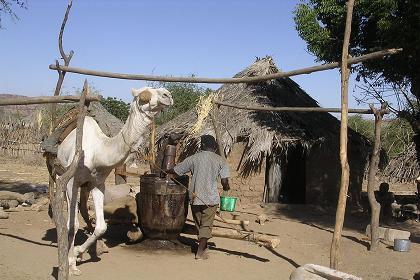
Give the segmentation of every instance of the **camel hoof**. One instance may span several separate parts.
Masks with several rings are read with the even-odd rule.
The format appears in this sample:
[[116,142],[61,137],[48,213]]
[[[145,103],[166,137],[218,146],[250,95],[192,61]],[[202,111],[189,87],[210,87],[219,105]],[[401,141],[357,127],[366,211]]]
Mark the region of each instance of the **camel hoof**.
[[74,249],[74,254],[76,257],[76,261],[78,262],[82,261],[83,257],[83,253],[80,248],[80,246],[75,246]]
[[103,240],[97,240],[96,245],[96,252],[97,256],[99,256],[105,253],[108,253],[109,252],[109,248],[108,247]]
[[69,269],[69,274],[72,276],[80,276],[82,274],[81,270],[76,267],[72,268]]

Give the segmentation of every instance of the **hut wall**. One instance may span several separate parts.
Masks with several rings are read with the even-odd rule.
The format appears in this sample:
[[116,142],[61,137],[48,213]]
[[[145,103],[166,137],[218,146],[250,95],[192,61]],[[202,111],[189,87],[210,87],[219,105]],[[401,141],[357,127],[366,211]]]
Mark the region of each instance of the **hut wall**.
[[230,195],[238,197],[240,204],[257,203],[262,202],[265,180],[265,159],[261,167],[261,171],[246,178],[241,177],[240,173],[237,169],[243,153],[245,146],[243,143],[236,143],[233,148],[227,159],[230,169],[231,176],[230,180],[230,184],[231,188]]
[[[314,146],[307,155],[306,170],[307,183],[306,190],[306,203],[311,204],[327,204],[335,207],[340,186],[341,174],[341,169],[339,155],[333,148],[324,146]],[[351,205],[359,204],[360,194],[362,188],[363,176],[366,163],[366,156],[356,148],[349,145],[349,152],[350,180],[348,193],[350,198]]]

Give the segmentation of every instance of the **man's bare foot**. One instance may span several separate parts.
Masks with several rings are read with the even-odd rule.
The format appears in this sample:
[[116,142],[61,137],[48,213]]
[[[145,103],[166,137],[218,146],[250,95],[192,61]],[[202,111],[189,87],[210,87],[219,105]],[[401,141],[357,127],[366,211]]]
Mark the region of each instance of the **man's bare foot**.
[[206,250],[205,250],[200,254],[196,254],[195,259],[198,260],[207,260],[209,257],[208,251]]

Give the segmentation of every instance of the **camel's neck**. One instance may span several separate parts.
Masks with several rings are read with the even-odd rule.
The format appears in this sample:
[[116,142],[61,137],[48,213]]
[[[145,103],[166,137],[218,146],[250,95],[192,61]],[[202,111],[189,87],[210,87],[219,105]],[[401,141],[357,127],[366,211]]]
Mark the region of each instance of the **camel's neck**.
[[147,117],[145,113],[138,110],[132,108],[129,116],[121,131],[118,134],[111,138],[108,138],[105,142],[105,147],[104,151],[107,152],[103,156],[99,155],[102,159],[101,161],[104,166],[114,167],[119,165],[126,160],[129,154],[132,147],[137,144],[143,141],[145,132],[148,130],[148,126],[151,122],[151,118]]

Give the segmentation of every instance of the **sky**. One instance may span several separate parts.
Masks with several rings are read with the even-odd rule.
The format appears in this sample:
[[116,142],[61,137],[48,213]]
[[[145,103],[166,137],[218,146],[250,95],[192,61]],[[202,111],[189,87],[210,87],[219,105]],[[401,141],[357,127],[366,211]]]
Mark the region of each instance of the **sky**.
[[[63,45],[66,52],[75,51],[70,66],[111,72],[176,76],[231,77],[254,62],[256,57],[272,56],[278,68],[287,71],[311,66],[317,63],[314,56],[307,51],[306,44],[299,36],[293,21],[293,10],[300,0],[232,0],[228,1],[220,0],[205,1],[201,0],[146,0],[142,1],[114,0],[73,0],[73,4],[63,37]],[[2,23],[3,27],[0,31],[0,93],[6,93],[32,96],[53,95],[58,74],[47,67],[60,57],[58,47],[58,33],[67,4],[67,0],[27,0],[27,9],[17,9],[16,12],[20,20],[14,21],[2,14]],[[339,69],[292,77],[301,87],[324,107],[340,107],[340,73]],[[85,78],[104,96],[113,96],[129,102],[131,98],[130,89],[145,86],[147,82],[120,80],[67,73],[63,86],[63,92],[69,94],[82,87]],[[358,94],[354,90],[355,81],[353,75],[350,80],[349,97],[350,107],[359,108],[353,96]],[[216,89],[222,85],[203,85]]]

